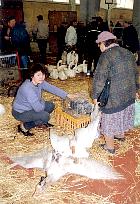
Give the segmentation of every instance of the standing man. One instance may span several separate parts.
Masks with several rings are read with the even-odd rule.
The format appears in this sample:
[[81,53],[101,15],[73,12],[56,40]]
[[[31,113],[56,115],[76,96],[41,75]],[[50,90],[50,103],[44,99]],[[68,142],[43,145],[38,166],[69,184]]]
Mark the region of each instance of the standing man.
[[37,35],[36,36],[37,41],[39,50],[40,50],[40,63],[46,64],[46,53],[47,43],[49,35],[49,31],[48,24],[44,22],[43,17],[42,15],[38,15],[37,17],[38,21],[37,25],[35,26],[33,30],[33,34]]
[[18,53],[20,60],[21,76],[23,82],[27,77],[28,75],[28,68],[29,60],[29,56],[31,55],[30,38],[25,26],[24,22],[19,23],[21,24],[16,24],[12,30],[11,33],[11,41],[13,45],[13,46]]
[[58,50],[57,61],[61,60],[62,54],[65,48],[65,37],[67,29],[67,23],[66,22],[62,22],[60,26],[59,28],[58,26],[57,33],[57,44]]
[[11,32],[14,27],[15,27],[16,21],[15,17],[13,16],[9,16],[11,17],[8,17],[7,21],[7,25],[5,26],[3,26],[1,33],[1,51],[4,53],[12,53],[14,49],[12,44],[11,41]]
[[123,43],[123,47],[129,50],[133,53],[136,53],[139,49],[139,43],[138,36],[137,32],[135,28],[132,24],[133,23],[129,22],[125,21],[124,24],[123,34],[122,37]]

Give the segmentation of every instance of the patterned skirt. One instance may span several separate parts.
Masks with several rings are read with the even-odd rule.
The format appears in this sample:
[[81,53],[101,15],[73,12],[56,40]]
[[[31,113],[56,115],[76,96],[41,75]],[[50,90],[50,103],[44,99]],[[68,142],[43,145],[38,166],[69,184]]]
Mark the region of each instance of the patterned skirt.
[[123,135],[124,133],[125,132],[134,127],[134,117],[135,105],[133,104],[122,110],[122,111],[111,114],[106,114],[102,113],[100,124],[101,124],[101,134],[105,135],[109,137],[114,137],[116,135]]

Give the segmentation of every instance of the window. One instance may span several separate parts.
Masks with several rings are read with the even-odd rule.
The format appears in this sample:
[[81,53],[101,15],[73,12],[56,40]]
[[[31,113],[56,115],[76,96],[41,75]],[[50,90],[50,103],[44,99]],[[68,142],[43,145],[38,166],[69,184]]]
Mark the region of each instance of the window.
[[[135,0],[114,0],[112,1],[117,4],[116,7],[119,8],[133,9],[133,1]],[[101,0],[100,7],[102,8],[106,8],[107,10],[107,5],[105,4],[105,0]],[[106,2],[111,2],[112,0],[106,0]]]
[[117,0],[117,7],[125,8],[132,9],[133,9],[133,0]]
[[[51,0],[54,2],[58,2],[69,3],[69,0]],[[76,5],[77,4],[80,4],[80,0],[75,0]]]
[[80,4],[80,0],[75,0],[76,5],[77,4]]
[[54,2],[58,2],[69,3],[69,0],[51,0]]

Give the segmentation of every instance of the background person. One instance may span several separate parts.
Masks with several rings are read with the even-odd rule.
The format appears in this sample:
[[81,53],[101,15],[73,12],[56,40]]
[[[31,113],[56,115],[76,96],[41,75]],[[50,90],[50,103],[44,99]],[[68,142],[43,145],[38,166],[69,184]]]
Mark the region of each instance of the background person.
[[105,84],[107,78],[110,76],[111,80],[111,84],[108,102],[106,106],[101,109],[102,113],[101,124],[101,133],[104,135],[106,143],[101,145],[105,150],[111,153],[115,153],[114,142],[114,138],[123,141],[124,139],[124,132],[129,130],[133,128],[134,124],[134,106],[136,95],[136,80],[137,76],[136,69],[137,68],[133,54],[128,50],[121,47],[116,43],[116,36],[109,32],[105,31],[98,35],[96,42],[99,46],[102,53],[99,59],[95,73],[93,81],[93,100],[96,105],[97,100]]
[[19,88],[16,96],[13,102],[12,110],[12,114],[15,119],[19,121],[21,121],[21,125],[18,125],[18,132],[22,133],[26,136],[30,136],[34,135],[29,130],[39,125],[44,125],[44,123],[47,127],[54,126],[50,124],[48,122],[50,119],[50,113],[52,113],[55,107],[54,103],[51,101],[45,101],[45,100],[41,98],[41,95],[42,91],[47,91],[60,97],[64,99],[67,97],[71,98],[74,95],[69,94],[63,90],[53,85],[52,85],[45,81],[45,70],[43,65],[39,64],[34,64],[31,70],[30,79],[26,79]]
[[65,37],[67,29],[67,23],[66,22],[62,22],[60,26],[59,28],[58,26],[57,33],[57,46],[58,50],[57,59],[57,63],[60,59],[61,61],[62,54],[65,48]]
[[137,32],[135,28],[132,24],[133,23],[129,22],[125,21],[124,24],[123,34],[122,35],[123,47],[129,50],[133,53],[136,53],[139,49],[139,41]]
[[69,51],[74,50],[75,50],[77,42],[77,34],[76,30],[77,22],[76,21],[72,21],[71,20],[70,25],[67,29],[65,39],[66,46],[71,50]]
[[11,32],[14,27],[16,24],[16,20],[14,16],[11,16],[7,18],[7,25],[5,26],[3,26],[1,33],[1,52],[11,54],[9,53],[13,53],[14,49],[11,41]]
[[36,36],[36,40],[38,44],[38,47],[40,51],[40,63],[46,64],[46,54],[47,44],[49,36],[49,28],[47,23],[45,23],[44,19],[43,21],[43,17],[42,15],[38,15],[37,17],[38,21],[37,25],[35,26],[33,30],[33,34]]
[[29,59],[30,54],[31,56],[30,38],[25,26],[24,22],[19,23],[21,24],[16,24],[12,30],[11,33],[11,41],[13,45],[13,46],[18,53],[20,60],[20,62],[21,76],[23,82],[27,77],[28,71]]

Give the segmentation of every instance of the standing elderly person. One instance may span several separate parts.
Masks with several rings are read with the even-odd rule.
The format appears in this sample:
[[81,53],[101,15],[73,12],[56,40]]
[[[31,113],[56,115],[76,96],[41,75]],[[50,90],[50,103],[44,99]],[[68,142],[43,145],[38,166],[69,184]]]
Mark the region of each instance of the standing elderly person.
[[134,106],[136,95],[136,65],[135,60],[133,55],[130,51],[119,46],[116,42],[116,36],[106,30],[98,35],[98,39],[96,41],[102,53],[99,59],[95,73],[93,81],[93,100],[96,105],[99,96],[102,91],[106,81],[109,75],[111,80],[110,91],[108,101],[106,106],[101,108],[102,113],[101,122],[101,132],[105,138],[105,143],[100,146],[105,150],[111,153],[115,153],[114,142],[114,138],[120,141],[124,141],[124,132],[128,131],[128,130],[133,128],[134,124]]
[[38,15],[37,17],[38,21],[37,25],[35,26],[33,30],[33,34],[36,35],[36,39],[38,44],[38,47],[40,51],[40,63],[46,64],[46,51],[49,34],[49,31],[48,24],[44,22],[43,17],[42,15]]

